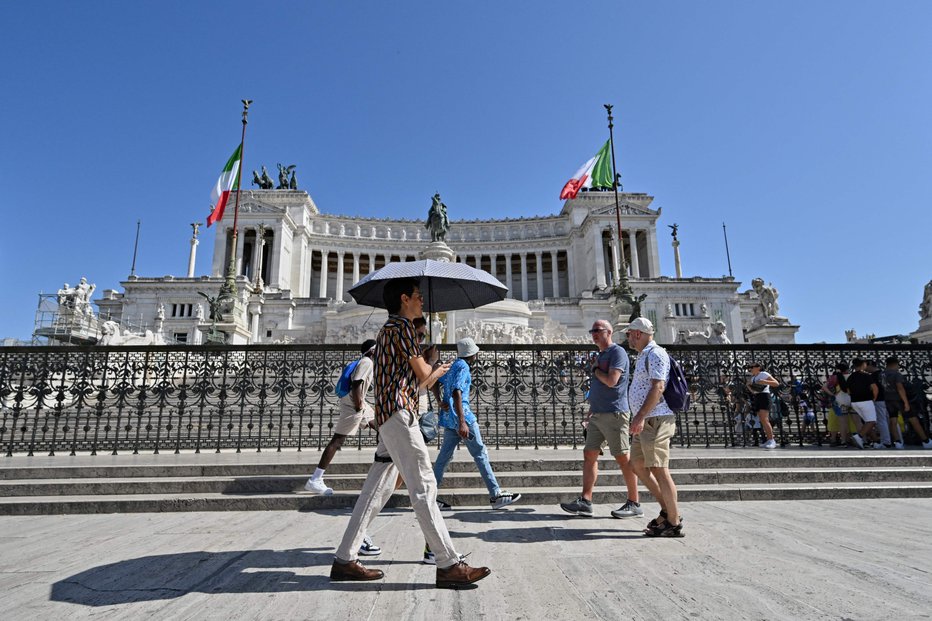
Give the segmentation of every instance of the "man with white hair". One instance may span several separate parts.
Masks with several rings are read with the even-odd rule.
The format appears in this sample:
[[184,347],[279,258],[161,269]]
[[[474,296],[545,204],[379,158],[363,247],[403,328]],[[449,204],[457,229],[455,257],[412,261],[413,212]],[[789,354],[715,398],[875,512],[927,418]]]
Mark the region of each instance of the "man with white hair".
[[607,320],[596,320],[589,332],[599,351],[591,360],[591,373],[589,395],[590,412],[586,432],[586,441],[583,453],[584,457],[582,495],[574,501],[560,505],[563,510],[574,515],[589,517],[593,516],[592,503],[593,490],[598,474],[598,459],[603,445],[607,443],[611,453],[621,469],[627,488],[627,499],[624,505],[612,512],[612,517],[621,518],[642,516],[637,487],[637,477],[629,462],[629,428],[631,411],[628,400],[629,360],[626,351],[612,340],[613,328]]
[[640,317],[630,323],[626,330],[629,345],[638,352],[629,393],[631,411],[636,412],[629,427],[634,438],[631,449],[631,461],[637,475],[661,505],[660,515],[649,523],[644,535],[654,537],[683,537],[683,524],[678,512],[677,490],[669,471],[670,440],[675,433],[675,415],[665,401],[663,395],[671,364],[668,353],[653,340],[654,328],[650,320]]

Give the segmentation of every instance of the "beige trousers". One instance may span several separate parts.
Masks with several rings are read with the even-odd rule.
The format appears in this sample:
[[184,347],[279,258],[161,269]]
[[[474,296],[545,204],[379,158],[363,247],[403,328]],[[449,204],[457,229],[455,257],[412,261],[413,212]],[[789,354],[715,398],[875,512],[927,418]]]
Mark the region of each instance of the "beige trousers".
[[399,472],[404,479],[416,517],[429,547],[434,552],[438,568],[448,568],[458,561],[457,553],[436,502],[437,486],[426,446],[415,414],[402,410],[391,415],[387,421],[379,427],[380,438],[376,453],[377,457],[391,456],[392,462],[375,461],[369,471],[336,555],[338,561],[351,562],[357,559],[358,551],[369,525],[385,505],[395,489],[396,478]]

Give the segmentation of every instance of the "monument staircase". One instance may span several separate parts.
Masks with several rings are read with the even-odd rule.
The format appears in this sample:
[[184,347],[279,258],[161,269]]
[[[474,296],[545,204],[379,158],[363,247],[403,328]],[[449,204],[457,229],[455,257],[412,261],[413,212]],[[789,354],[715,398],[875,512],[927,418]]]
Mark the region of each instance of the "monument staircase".
[[[349,448],[339,452],[324,479],[335,491],[331,496],[313,496],[302,491],[321,454],[315,450],[271,452],[225,452],[99,455],[15,456],[0,458],[0,515],[28,515],[130,512],[203,511],[320,510],[352,507],[372,460],[372,449]],[[797,500],[932,497],[932,450],[877,451],[807,447],[766,451],[756,448],[720,449],[674,449],[671,466],[681,502],[767,500]],[[581,481],[581,450],[563,449],[502,449],[489,451],[501,487],[523,495],[522,505],[553,505],[579,496]],[[488,495],[467,451],[460,449],[448,470],[439,496],[458,508],[488,508]],[[593,502],[606,507],[624,502],[624,484],[616,463],[608,455],[602,458]],[[395,492],[389,506],[402,507],[410,505],[405,489]],[[642,487],[642,500],[651,501]]]

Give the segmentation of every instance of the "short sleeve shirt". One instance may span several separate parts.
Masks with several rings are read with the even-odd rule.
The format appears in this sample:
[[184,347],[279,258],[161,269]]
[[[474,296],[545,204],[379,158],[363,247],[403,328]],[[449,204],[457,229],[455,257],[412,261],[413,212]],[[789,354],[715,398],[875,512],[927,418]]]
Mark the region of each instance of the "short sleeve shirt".
[[375,412],[378,425],[384,424],[393,413],[402,410],[413,412],[418,412],[418,378],[409,362],[411,358],[421,355],[413,322],[397,315],[390,315],[377,336],[377,341],[374,364]]
[[469,400],[471,385],[471,372],[469,366],[463,359],[459,358],[452,365],[448,372],[437,381],[441,384],[443,401],[449,408],[440,410],[439,424],[445,428],[458,429],[459,425],[459,418],[454,408],[453,401],[453,390],[461,390],[462,404],[466,423],[471,425],[477,420],[469,405]]
[[599,353],[596,360],[596,368],[606,373],[611,369],[618,369],[621,373],[617,384],[611,387],[607,386],[593,374],[590,380],[589,400],[591,412],[599,413],[630,412],[627,391],[629,379],[629,361],[627,353],[619,345],[612,343],[609,347]]
[[899,370],[885,370],[881,376],[884,389],[884,397],[887,402],[896,404],[902,407],[902,400],[897,389],[897,384],[903,384],[905,390],[906,381],[905,378]]
[[[629,391],[629,401],[632,414],[636,415],[643,405],[652,386],[652,380],[661,380],[666,382],[669,374],[670,366],[669,356],[665,350],[654,342],[650,341],[637,357]],[[645,416],[649,417],[674,415],[662,397],[657,405]]]
[[[364,399],[370,389],[373,377],[373,364],[372,359],[368,356],[362,356],[359,360],[351,376],[351,382],[362,381],[362,394]],[[356,411],[352,398],[352,391],[340,399],[341,410],[348,413],[353,413]]]
[[759,383],[763,380],[769,380],[773,378],[769,373],[762,371],[752,377],[751,381],[756,384],[760,384],[758,393],[770,394],[770,385],[761,384]]

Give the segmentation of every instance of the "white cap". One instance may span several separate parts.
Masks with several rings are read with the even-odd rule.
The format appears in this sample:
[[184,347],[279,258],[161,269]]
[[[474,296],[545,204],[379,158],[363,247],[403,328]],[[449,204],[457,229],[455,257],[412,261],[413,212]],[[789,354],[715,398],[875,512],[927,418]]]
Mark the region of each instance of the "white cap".
[[627,326],[625,332],[636,330],[651,335],[654,333],[654,328],[651,322],[647,319],[643,317],[638,317]]

